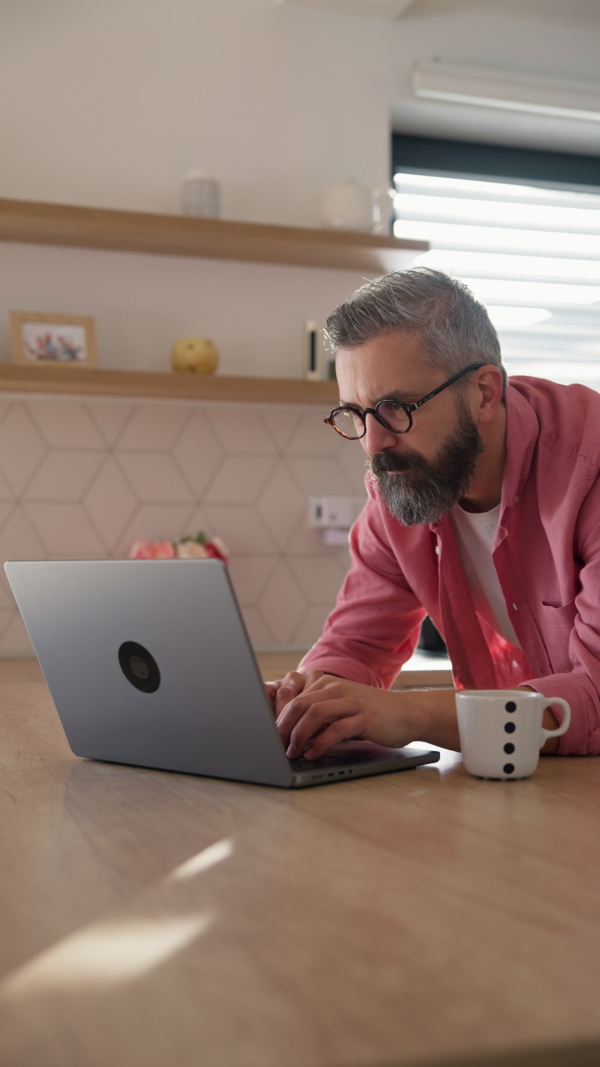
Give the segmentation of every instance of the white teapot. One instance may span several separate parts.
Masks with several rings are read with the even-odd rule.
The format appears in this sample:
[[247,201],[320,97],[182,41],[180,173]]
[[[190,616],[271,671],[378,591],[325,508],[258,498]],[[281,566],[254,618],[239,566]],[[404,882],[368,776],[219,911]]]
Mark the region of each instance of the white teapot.
[[321,197],[321,225],[325,228],[384,234],[389,233],[389,224],[393,216],[394,204],[394,190],[390,188],[382,188],[372,191],[352,180],[332,186]]

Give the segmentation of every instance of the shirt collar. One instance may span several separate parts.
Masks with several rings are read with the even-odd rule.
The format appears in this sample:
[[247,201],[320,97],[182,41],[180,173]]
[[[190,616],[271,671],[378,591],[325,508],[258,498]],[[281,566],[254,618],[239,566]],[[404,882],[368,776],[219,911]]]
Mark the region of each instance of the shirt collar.
[[[516,382],[512,384],[510,378],[505,392],[506,418],[506,460],[503,481],[500,511],[502,515],[506,506],[515,506],[518,502],[528,477],[534,452],[540,430],[537,414],[520,391]],[[439,532],[442,525],[449,518],[449,514],[429,527],[433,532]]]
[[506,462],[504,474],[501,504],[503,508],[517,504],[528,477],[536,444],[538,439],[540,428],[537,416],[533,408],[519,389],[517,383],[512,384],[510,379],[506,389],[505,401],[506,407]]

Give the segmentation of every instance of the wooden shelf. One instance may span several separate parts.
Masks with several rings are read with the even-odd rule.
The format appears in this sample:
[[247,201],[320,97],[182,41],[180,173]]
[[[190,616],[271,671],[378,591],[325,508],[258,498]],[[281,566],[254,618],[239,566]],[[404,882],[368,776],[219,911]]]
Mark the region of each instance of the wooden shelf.
[[64,246],[314,267],[359,270],[382,273],[411,265],[416,253],[428,250],[428,243],[343,231],[279,226],[72,206],[5,199],[0,199],[0,240]]
[[323,405],[327,410],[334,406],[339,398],[337,383],[332,381],[312,382],[306,380],[194,375],[155,372],[108,370],[53,366],[49,367],[10,365],[0,365],[0,392],[11,392],[96,395],[164,399],[240,401],[255,403],[290,403]]

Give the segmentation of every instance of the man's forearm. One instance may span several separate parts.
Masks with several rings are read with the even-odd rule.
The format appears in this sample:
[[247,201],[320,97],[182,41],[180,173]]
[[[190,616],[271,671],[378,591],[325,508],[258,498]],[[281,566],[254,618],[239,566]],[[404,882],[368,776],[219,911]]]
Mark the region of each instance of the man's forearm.
[[[460,752],[460,743],[455,704],[455,689],[431,689],[429,690],[408,690],[393,694],[399,697],[398,708],[401,713],[409,714],[414,722],[415,740]],[[558,722],[548,707],[544,712],[543,723],[544,728],[550,730],[556,729]],[[547,740],[542,750],[543,754],[551,754],[557,751],[558,739],[552,738]]]
[[461,750],[456,713],[454,689],[428,689],[426,690],[416,690],[396,691],[393,695],[398,698],[397,705],[399,713],[410,717],[415,740],[457,751]]

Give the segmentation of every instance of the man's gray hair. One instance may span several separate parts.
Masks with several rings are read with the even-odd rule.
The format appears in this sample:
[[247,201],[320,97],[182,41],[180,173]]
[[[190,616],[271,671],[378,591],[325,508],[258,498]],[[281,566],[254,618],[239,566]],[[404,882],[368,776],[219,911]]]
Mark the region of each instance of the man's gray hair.
[[382,334],[395,330],[418,333],[425,361],[434,366],[444,367],[450,377],[471,363],[492,364],[500,368],[506,385],[506,372],[502,362],[499,340],[484,305],[477,300],[466,285],[442,272],[424,266],[387,274],[361,287],[346,301],[338,306],[326,322],[325,334],[334,352],[339,348],[356,348]]

